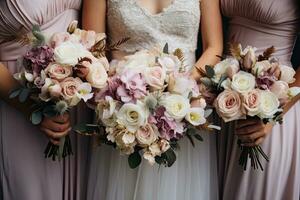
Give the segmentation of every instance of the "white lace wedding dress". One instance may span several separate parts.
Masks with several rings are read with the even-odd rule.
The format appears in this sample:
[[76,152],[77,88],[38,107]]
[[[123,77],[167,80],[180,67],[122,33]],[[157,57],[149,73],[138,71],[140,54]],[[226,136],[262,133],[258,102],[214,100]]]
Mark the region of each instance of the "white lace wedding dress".
[[[194,148],[187,139],[183,139],[180,143],[180,149],[177,154],[177,160],[171,168],[166,168],[162,166],[150,166],[145,160],[138,169],[132,170],[129,166],[127,160],[127,156],[120,156],[119,152],[107,146],[103,146],[93,149],[93,155],[90,164],[90,171],[87,200],[214,200],[218,199],[218,192],[217,173],[215,135],[203,132],[204,142],[197,142]],[[156,44],[163,45],[168,42],[170,49],[180,48],[184,50],[187,63],[192,67],[195,62],[195,53],[200,20],[200,5],[199,0],[175,0],[166,8],[161,12],[157,14],[152,14],[136,2],[139,0],[107,0],[107,11],[108,37],[115,41],[125,37],[130,37],[130,39],[126,44],[122,46],[121,50],[127,53],[132,53],[141,49],[150,48]]]

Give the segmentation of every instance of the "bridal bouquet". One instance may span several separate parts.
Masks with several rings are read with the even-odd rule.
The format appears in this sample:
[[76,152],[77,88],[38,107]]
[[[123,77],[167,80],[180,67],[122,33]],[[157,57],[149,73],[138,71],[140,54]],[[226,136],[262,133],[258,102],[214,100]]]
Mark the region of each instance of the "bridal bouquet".
[[[275,50],[274,47],[269,48],[261,55],[255,56],[255,48],[249,47],[243,50],[241,45],[231,45],[231,56],[225,59],[213,67],[206,66],[206,77],[202,78],[202,83],[207,87],[209,92],[215,95],[214,103],[213,104],[220,117],[226,122],[253,117],[259,117],[264,123],[273,122],[281,122],[282,108],[288,101],[299,93],[299,88],[294,87],[290,88],[288,84],[294,82],[295,72],[293,68],[280,64],[276,58],[271,57]],[[240,146],[242,151],[240,156],[239,163],[246,170],[247,163],[249,156],[251,161],[251,167],[263,170],[260,160],[260,155],[268,161],[268,158],[260,146],[250,147]]]
[[[111,75],[108,80],[106,88],[94,95],[96,104],[95,110],[97,115],[98,124],[94,125],[82,125],[78,127],[78,132],[85,133],[91,133],[98,132],[102,138],[102,142],[112,145],[118,149],[122,154],[129,155],[128,160],[131,168],[136,168],[141,163],[142,157],[147,160],[152,164],[156,163],[165,165],[170,167],[176,160],[176,155],[174,151],[177,146],[180,139],[187,136],[194,145],[194,139],[203,140],[197,130],[201,128],[216,128],[208,123],[206,118],[212,111],[205,111],[206,105],[206,101],[200,95],[198,86],[185,69],[183,62],[183,53],[178,49],[172,54],[168,53],[168,45],[166,45],[163,50],[143,50],[138,52],[133,55],[126,56],[123,60],[112,62],[110,68]],[[200,98],[200,102],[195,106],[191,105],[192,98]],[[102,126],[105,130],[101,131]]]
[[[77,28],[77,21],[70,24],[67,32],[62,32],[56,33],[47,40],[45,35],[40,31],[38,26],[33,27],[32,33],[26,37],[23,41],[31,44],[32,46],[22,59],[21,63],[24,68],[22,72],[14,75],[16,79],[23,85],[11,92],[10,98],[18,98],[20,102],[25,102],[28,97],[35,102],[32,108],[31,119],[32,123],[36,125],[40,124],[44,116],[51,117],[64,114],[71,108],[76,106],[81,100],[86,101],[93,97],[93,90],[98,90],[106,87],[108,63],[107,59],[103,55],[103,49],[105,45],[105,35],[83,30]],[[52,157],[53,160],[72,154],[72,150],[69,135],[61,139],[59,147],[49,142],[44,153],[46,158]]]

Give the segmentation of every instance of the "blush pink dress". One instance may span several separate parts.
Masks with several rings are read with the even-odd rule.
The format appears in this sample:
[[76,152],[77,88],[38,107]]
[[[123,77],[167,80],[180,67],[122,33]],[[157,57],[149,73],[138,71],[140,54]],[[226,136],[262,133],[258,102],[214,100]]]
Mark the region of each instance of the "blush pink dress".
[[[300,101],[284,116],[284,120],[282,125],[275,125],[271,133],[262,144],[263,149],[270,159],[269,163],[263,162],[264,171],[256,170],[252,170],[249,165],[247,171],[243,171],[242,167],[238,165],[240,150],[237,144],[237,139],[234,135],[234,128],[232,124],[223,126],[224,130],[219,139],[219,168],[221,197],[225,200],[298,200],[300,188]],[[262,53],[263,50],[273,45],[278,50],[275,54],[280,60],[280,62],[291,66],[290,61],[295,41],[300,28],[300,15],[299,0],[221,0],[221,6],[224,16],[228,17],[229,21],[227,32],[227,42],[240,42],[244,47],[250,45],[258,48],[258,53]]]
[[[43,133],[39,131],[38,127],[33,126],[22,114],[2,101],[0,101],[0,199],[11,200],[85,200],[86,190],[85,162],[87,164],[87,157],[88,141],[73,134],[71,134],[74,155],[60,162],[54,162],[44,158],[43,152],[48,142],[48,140]],[[64,31],[72,20],[78,19],[81,5],[81,0],[0,0],[0,61],[13,73],[17,72],[21,69],[17,67],[16,60],[26,52],[26,47],[22,46],[16,42],[6,42],[5,38],[16,35],[22,26],[29,32],[33,24],[37,24],[41,26],[41,30],[49,34],[60,31]],[[84,118],[84,112],[80,110],[76,110],[72,115],[74,122]]]

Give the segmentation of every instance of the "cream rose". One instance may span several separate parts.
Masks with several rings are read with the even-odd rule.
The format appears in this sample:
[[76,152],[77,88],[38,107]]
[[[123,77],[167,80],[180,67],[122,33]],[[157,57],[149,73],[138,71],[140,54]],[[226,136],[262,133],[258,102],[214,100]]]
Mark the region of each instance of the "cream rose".
[[282,99],[286,99],[288,98],[288,94],[289,86],[286,82],[282,81],[278,81],[274,82],[270,89],[270,91],[274,93],[280,101]]
[[64,65],[58,64],[54,63],[56,64],[50,64],[45,70],[46,74],[51,78],[56,80],[61,81],[66,78],[72,76],[72,66],[68,65]]
[[239,64],[238,60],[237,60],[233,58],[228,58],[224,60],[215,65],[214,69],[215,73],[215,75],[213,79],[212,79],[215,83],[219,83],[220,79],[222,75],[226,74],[231,77],[239,70]]
[[261,111],[258,116],[263,119],[268,118],[266,119],[272,118],[275,116],[273,115],[279,111],[279,109],[280,103],[278,99],[275,94],[269,91],[261,91],[261,100],[260,109]]
[[155,67],[149,67],[145,69],[144,74],[145,79],[147,84],[150,85],[152,90],[160,90],[164,87],[164,83],[166,78],[166,73],[164,69],[162,67],[158,66],[153,66]]
[[90,52],[84,47],[80,44],[78,43],[74,43],[69,41],[65,41],[67,42],[64,42],[60,45],[54,49],[54,58],[57,63],[69,65],[75,65],[79,62],[78,61],[80,58],[92,56]]
[[214,103],[216,110],[220,117],[222,117],[225,122],[227,122],[245,118],[245,115],[242,114],[241,107],[242,103],[239,95],[237,92],[230,90],[225,90],[218,96]]
[[254,116],[258,115],[260,111],[260,101],[261,103],[260,96],[260,90],[256,89],[253,90],[247,93],[242,94],[243,106],[243,107],[245,110],[245,114],[246,114],[253,117]]
[[148,118],[148,114],[144,107],[142,105],[129,103],[127,104],[125,104],[122,106],[117,114],[117,122],[122,125],[126,127],[128,131],[132,132],[136,132],[141,126],[145,126]]
[[86,77],[86,79],[92,86],[92,87],[100,89],[104,88],[107,85],[108,75],[105,69],[105,65],[99,60],[99,61],[93,63],[85,66],[88,67],[89,71]]
[[159,58],[158,59],[158,63],[165,69],[168,74],[174,72],[178,71],[181,66],[181,63],[177,56],[171,55],[164,55]]
[[240,93],[245,93],[250,91],[254,89],[255,87],[256,82],[255,78],[252,74],[242,71],[239,72],[233,76],[231,86],[232,89]]
[[172,94],[162,97],[162,99],[159,103],[166,108],[166,114],[170,117],[175,119],[176,120],[180,121],[185,117],[188,112],[190,108],[189,100],[180,95],[175,94]]
[[288,83],[289,84],[294,82],[295,80],[294,76],[295,76],[296,73],[294,69],[291,67],[283,65],[281,65],[279,66],[281,71],[280,80]]
[[139,144],[142,145],[150,146],[153,143],[158,139],[158,135],[159,135],[157,127],[150,125],[151,124],[146,124],[146,125],[138,129],[136,133],[136,138]]
[[291,99],[296,96],[300,94],[300,87],[291,87],[290,89],[289,87],[288,94],[289,99]]
[[82,83],[81,79],[77,78],[69,77],[65,79],[60,83],[60,85],[62,89],[62,95],[64,99],[68,102],[70,106],[74,106],[78,104],[80,100],[80,98],[78,98],[77,94],[79,87]]

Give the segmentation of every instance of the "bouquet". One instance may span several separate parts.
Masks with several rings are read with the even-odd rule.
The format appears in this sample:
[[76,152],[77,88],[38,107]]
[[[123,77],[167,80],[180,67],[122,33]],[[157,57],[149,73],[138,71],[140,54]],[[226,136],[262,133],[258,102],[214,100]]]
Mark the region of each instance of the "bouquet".
[[[85,102],[93,97],[93,90],[99,90],[105,87],[108,76],[107,71],[109,63],[105,57],[103,52],[105,48],[105,34],[96,34],[95,32],[82,30],[77,28],[77,22],[72,22],[69,27],[67,32],[62,32],[56,33],[48,39],[40,30],[38,26],[34,26],[32,32],[24,37],[23,42],[31,45],[31,47],[21,60],[21,63],[24,68],[22,72],[14,75],[17,80],[21,83],[20,87],[11,92],[10,98],[18,98],[20,102],[24,102],[29,98],[34,102],[30,119],[34,125],[39,125],[44,117],[53,117],[58,115],[62,115],[75,106],[82,100]],[[49,142],[44,153],[46,158],[59,159],[72,154],[71,142],[68,135],[60,140],[60,145],[55,145]]]
[[[212,110],[205,110],[206,106],[206,102],[201,96],[196,82],[191,78],[184,65],[182,52],[179,48],[172,54],[168,52],[168,44],[162,50],[159,48],[154,48],[150,50],[142,50],[132,55],[127,56],[122,60],[112,62],[110,68],[110,76],[107,82],[106,88],[95,94],[94,102],[96,103],[95,109],[98,123],[94,125],[88,124],[77,126],[78,133],[98,133],[101,142],[112,145],[119,150],[122,154],[129,155],[128,161],[131,168],[136,168],[141,162],[142,158],[146,159],[152,165],[156,163],[170,167],[176,161],[176,155],[174,151],[178,146],[178,141],[183,137],[187,136],[194,146],[194,139],[202,141],[202,138],[198,132],[199,129],[208,129],[216,127],[208,123],[206,117],[210,114]],[[200,103],[195,106],[191,105],[191,100],[195,98],[200,98]]]
[[[207,92],[215,95],[213,104],[219,116],[226,122],[242,119],[256,117],[260,119],[265,123],[274,123],[282,121],[282,116],[283,106],[292,98],[298,94],[300,89],[296,87],[289,88],[289,84],[295,81],[294,77],[295,73],[293,68],[283,65],[275,58],[271,56],[275,51],[274,47],[269,48],[261,55],[255,56],[255,48],[249,46],[243,50],[240,44],[232,44],[230,50],[231,56],[225,59],[213,67],[206,65],[206,77],[202,78],[202,82],[206,87]],[[240,156],[239,163],[246,170],[248,159],[249,157],[251,161],[251,167],[263,170],[260,159],[260,154],[267,162],[269,157],[265,154],[260,146],[250,147],[241,146],[241,141],[238,141],[242,152]]]

